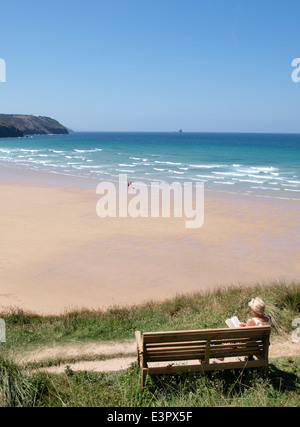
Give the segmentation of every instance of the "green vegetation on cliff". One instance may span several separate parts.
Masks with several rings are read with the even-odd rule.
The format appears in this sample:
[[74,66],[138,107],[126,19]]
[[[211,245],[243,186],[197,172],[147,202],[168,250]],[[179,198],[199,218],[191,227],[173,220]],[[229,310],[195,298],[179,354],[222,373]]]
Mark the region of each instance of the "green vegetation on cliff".
[[0,137],[12,137],[28,135],[59,134],[67,134],[69,133],[67,129],[57,121],[51,118],[47,117],[28,115],[0,114]]

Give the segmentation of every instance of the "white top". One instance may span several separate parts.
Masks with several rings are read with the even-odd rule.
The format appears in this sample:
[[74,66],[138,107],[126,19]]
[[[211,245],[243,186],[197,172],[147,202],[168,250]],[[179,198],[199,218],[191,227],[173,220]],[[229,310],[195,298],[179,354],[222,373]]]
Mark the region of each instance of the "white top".
[[263,322],[257,318],[253,318],[254,322],[255,320],[256,326],[264,326],[271,325],[271,318],[269,316],[265,316],[269,319],[267,322]]

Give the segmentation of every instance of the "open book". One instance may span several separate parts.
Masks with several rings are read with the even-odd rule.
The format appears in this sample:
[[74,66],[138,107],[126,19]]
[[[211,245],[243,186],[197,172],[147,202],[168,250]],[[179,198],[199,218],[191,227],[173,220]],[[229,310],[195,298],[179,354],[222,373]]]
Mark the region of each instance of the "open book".
[[239,319],[235,316],[231,317],[231,318],[226,320],[225,322],[229,328],[236,328],[240,327],[240,323]]

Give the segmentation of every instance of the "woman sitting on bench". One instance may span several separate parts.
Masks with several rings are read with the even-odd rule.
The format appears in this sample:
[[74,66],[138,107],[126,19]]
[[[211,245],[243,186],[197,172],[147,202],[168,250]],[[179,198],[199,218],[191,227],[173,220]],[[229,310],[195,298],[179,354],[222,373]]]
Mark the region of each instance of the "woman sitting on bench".
[[271,316],[267,315],[265,315],[265,304],[261,298],[257,297],[257,298],[251,300],[248,305],[251,309],[252,313],[254,317],[249,319],[248,319],[247,323],[240,323],[240,326],[243,327],[264,326],[271,325]]

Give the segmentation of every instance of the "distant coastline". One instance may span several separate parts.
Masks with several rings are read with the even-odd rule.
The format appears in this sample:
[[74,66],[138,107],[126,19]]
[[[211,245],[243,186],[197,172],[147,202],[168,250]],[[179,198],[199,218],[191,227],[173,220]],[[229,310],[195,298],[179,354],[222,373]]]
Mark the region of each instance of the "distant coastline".
[[68,129],[56,120],[49,117],[38,116],[29,115],[7,114],[0,114],[0,138],[17,137],[23,137],[27,135],[43,135],[52,134],[56,135],[63,134],[69,134]]

